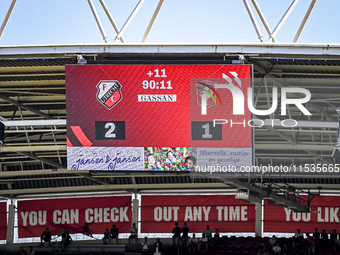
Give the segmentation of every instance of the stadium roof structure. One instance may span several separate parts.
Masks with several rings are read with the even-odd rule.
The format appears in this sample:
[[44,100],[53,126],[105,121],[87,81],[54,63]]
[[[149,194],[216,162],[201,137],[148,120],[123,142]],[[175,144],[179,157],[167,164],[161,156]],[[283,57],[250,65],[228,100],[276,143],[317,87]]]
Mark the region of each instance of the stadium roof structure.
[[[187,44],[145,43],[149,27],[141,43],[123,43],[124,26],[118,33],[114,43],[108,43],[99,22],[97,23],[106,43],[98,44],[34,45],[16,46],[0,46],[0,118],[6,126],[5,146],[0,149],[0,197],[9,198],[19,198],[89,194],[142,193],[174,192],[178,193],[201,192],[224,192],[235,193],[236,189],[246,189],[256,196],[266,197],[268,189],[273,194],[279,195],[287,192],[315,194],[338,194],[340,182],[339,173],[328,167],[338,163],[331,155],[337,141],[339,124],[337,110],[340,106],[339,94],[340,58],[340,44],[304,44],[296,42],[316,1],[313,0],[292,43],[276,43],[275,36],[286,17],[282,19],[273,31],[267,30],[270,42],[263,42],[263,36],[259,31],[253,13],[249,14],[261,43],[193,43]],[[251,177],[243,174],[236,179],[220,176],[193,176],[189,173],[177,172],[142,172],[76,171],[66,170],[66,125],[65,64],[130,64],[132,63],[145,64],[157,63],[184,64],[196,63],[209,64],[252,64],[254,69],[254,91],[256,95],[256,105],[258,109],[269,109],[272,87],[305,87],[312,93],[312,99],[305,105],[313,116],[304,116],[297,107],[288,107],[289,119],[298,120],[298,126],[283,129],[280,120],[273,125],[267,122],[262,128],[255,128],[255,165],[288,166],[311,164],[325,166],[326,171],[300,172],[261,174]],[[6,16],[0,31],[0,37],[8,20]],[[294,0],[285,15],[289,13],[298,1]],[[150,29],[158,13],[157,8],[150,23]],[[273,115],[269,118],[283,120],[283,116]],[[244,0],[245,6],[249,12],[248,0]],[[257,10],[261,20],[265,23],[261,12]],[[13,9],[16,1],[12,1]],[[12,11],[10,6],[8,17]],[[97,21],[99,17],[94,13]],[[252,0],[255,7],[256,1]]]
[[[267,124],[261,128],[255,128],[255,165],[275,165],[333,164],[337,163],[331,156],[338,137],[338,118],[336,110],[340,105],[338,79],[340,68],[340,45],[308,45],[260,43],[256,44],[170,44],[166,45],[147,44],[53,45],[29,46],[0,46],[0,84],[1,94],[0,115],[6,126],[6,144],[1,149],[0,196],[11,198],[55,194],[94,192],[159,192],[163,191],[182,192],[210,192],[215,189],[224,192],[234,192],[243,185],[221,178],[191,178],[190,174],[167,172],[123,172],[68,171],[66,164],[66,118],[65,81],[65,65],[82,63],[93,64],[158,63],[246,63],[254,65],[254,89],[258,99],[257,104],[258,109],[268,109],[267,98],[271,98],[271,88],[274,80],[276,87],[285,86],[304,87],[311,91],[312,99],[305,105],[313,116],[304,116],[297,107],[289,107],[289,118],[297,120],[299,124],[293,128],[284,128],[277,122],[273,127]],[[291,188],[303,191],[338,193],[339,181],[338,174],[320,172],[310,176],[305,173],[299,174],[261,175],[261,183],[281,190]],[[282,116],[271,116],[282,120]]]

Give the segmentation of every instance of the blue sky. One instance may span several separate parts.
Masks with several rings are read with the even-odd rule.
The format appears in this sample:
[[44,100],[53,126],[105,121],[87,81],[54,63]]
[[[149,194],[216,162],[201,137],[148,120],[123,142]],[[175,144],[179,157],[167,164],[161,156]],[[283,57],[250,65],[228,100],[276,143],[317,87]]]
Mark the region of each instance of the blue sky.
[[[151,43],[218,43],[241,42],[260,42],[253,27],[242,0],[165,0],[161,10],[146,42]],[[18,0],[7,26],[0,40],[0,45],[29,45],[52,44],[94,43],[104,43],[89,6],[87,0]],[[340,7],[340,0],[318,0],[301,36],[298,42],[309,43],[340,43],[339,27],[340,21],[339,11]],[[124,37],[127,43],[139,43],[142,38],[159,0],[146,0],[125,32]],[[300,0],[276,36],[278,42],[292,42],[311,0]],[[293,0],[257,0],[272,30],[273,30]],[[121,28],[139,0],[105,0],[118,26]],[[98,0],[93,0],[111,44],[116,34]],[[0,23],[1,25],[12,0],[0,0]],[[265,39],[269,37],[254,9],[253,10]],[[252,7],[251,0],[248,1]]]

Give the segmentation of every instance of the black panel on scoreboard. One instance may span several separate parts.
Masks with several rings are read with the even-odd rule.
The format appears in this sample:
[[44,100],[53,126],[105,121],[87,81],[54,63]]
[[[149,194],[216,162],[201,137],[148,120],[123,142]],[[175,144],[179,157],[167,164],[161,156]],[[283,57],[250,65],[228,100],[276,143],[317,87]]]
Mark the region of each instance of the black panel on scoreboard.
[[215,127],[214,128],[213,122],[203,121],[192,121],[192,140],[222,140],[222,125],[215,125]]
[[99,140],[125,140],[125,121],[96,121],[95,124],[95,131],[96,139]]

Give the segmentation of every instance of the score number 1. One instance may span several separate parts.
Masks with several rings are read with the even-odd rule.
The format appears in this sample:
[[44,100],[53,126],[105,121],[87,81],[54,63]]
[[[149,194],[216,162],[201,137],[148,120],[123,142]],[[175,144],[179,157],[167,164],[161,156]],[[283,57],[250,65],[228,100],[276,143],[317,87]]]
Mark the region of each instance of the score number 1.
[[192,121],[191,124],[192,130],[192,140],[222,140],[222,125],[217,125],[213,126],[213,122]]

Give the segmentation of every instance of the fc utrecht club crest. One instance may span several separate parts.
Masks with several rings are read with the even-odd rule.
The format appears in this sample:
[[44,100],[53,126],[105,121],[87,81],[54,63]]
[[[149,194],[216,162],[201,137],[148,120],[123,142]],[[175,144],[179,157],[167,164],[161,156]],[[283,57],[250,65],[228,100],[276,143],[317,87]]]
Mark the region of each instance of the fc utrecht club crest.
[[[196,90],[197,102],[198,106],[201,107],[202,105],[202,97],[203,93],[207,93],[204,90],[209,91],[216,101],[216,96],[215,92],[210,89],[209,87],[212,87],[216,92],[215,85],[218,83],[216,82],[215,82],[207,80],[203,80],[203,81],[196,82],[195,85]],[[214,107],[215,105],[215,103],[213,99],[208,95],[207,99],[207,103],[206,107],[209,108]],[[205,89],[203,90],[201,89]]]
[[121,85],[118,81],[114,80],[110,80],[112,81],[105,80],[107,81],[100,81],[97,85],[98,92],[97,93],[96,97],[100,103],[101,103],[107,108],[110,110],[121,101],[122,97],[121,89],[122,87]]

